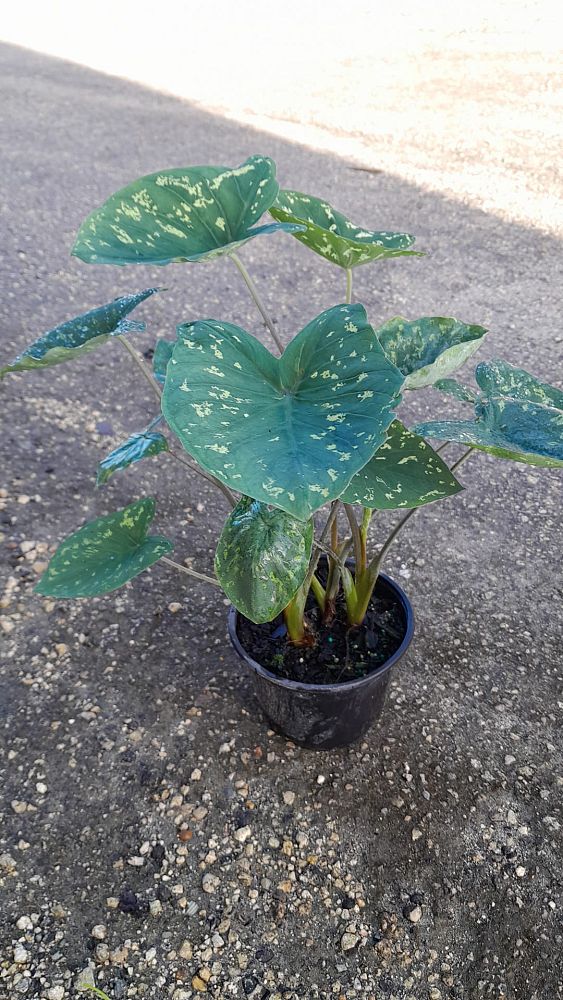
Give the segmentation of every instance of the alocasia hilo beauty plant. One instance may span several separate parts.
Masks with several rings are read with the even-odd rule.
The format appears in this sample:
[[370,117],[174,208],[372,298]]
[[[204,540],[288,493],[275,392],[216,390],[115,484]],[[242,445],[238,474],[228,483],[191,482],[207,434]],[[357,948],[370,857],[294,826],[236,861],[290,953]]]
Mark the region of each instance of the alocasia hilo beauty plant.
[[[136,306],[159,290],[154,288],[120,299],[50,330],[3,369],[1,374],[60,364],[117,338],[137,363],[160,404],[147,428],[132,434],[98,465],[98,485],[139,459],[169,452],[221,490],[230,508],[218,542],[213,578],[168,559],[172,543],[147,533],[156,505],[149,497],[84,525],[61,544],[35,590],[41,594],[70,599],[105,593],[123,584],[160,559],[199,579],[220,585],[238,610],[254,623],[268,622],[284,611],[289,642],[313,645],[316,633],[307,623],[306,604],[311,592],[320,608],[320,620],[331,621],[339,594],[343,593],[350,627],[362,624],[384,556],[403,524],[418,507],[453,495],[462,489],[453,472],[474,449],[542,467],[563,467],[563,392],[498,359],[478,365],[473,389],[449,377],[481,346],[486,330],[446,317],[392,318],[374,330],[362,305],[353,301],[353,269],[381,259],[413,255],[414,238],[404,233],[375,232],[356,226],[324,201],[295,191],[279,190],[272,160],[254,155],[238,168],[191,167],[161,171],[137,180],[112,196],[83,222],[72,253],[87,263],[163,265],[213,261],[218,256],[229,256],[245,281],[280,356],[271,353],[255,336],[223,318],[180,322],[174,338],[157,340],[150,369],[128,338],[143,325],[125,318]],[[342,301],[314,318],[305,315],[302,329],[285,347],[238,252],[251,238],[286,232],[342,271]],[[432,385],[472,408],[469,418],[430,421],[408,430],[395,414],[402,394]],[[369,551],[368,530],[374,510],[406,510],[389,537]],[[467,449],[450,469],[424,437],[465,444]],[[324,521],[315,530],[314,515],[324,509]],[[318,573],[320,555],[326,559],[324,575]],[[267,211],[274,220],[258,224]]]

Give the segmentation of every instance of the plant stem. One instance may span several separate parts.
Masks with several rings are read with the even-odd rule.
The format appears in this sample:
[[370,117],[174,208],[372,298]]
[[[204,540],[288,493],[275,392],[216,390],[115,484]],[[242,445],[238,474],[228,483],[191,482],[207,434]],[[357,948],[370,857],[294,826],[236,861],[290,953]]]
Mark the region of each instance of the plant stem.
[[[379,552],[370,563],[368,569],[371,571],[379,572],[379,568],[390,547],[404,526],[421,508],[417,506],[408,512],[398,523],[391,532]],[[471,454],[475,449],[470,446],[462,455],[450,468],[450,471],[455,471]]]
[[159,384],[153,376],[151,371],[137,351],[131,345],[124,335],[117,335],[117,340],[121,343],[132,358],[155,393],[160,402],[162,394],[162,390]]
[[196,579],[214,586],[220,588],[220,584],[215,578],[202,574],[167,557],[164,556],[159,560],[186,574]]
[[351,267],[346,270],[346,304],[351,304],[352,300],[353,273]]
[[233,252],[229,256],[235,264],[247,286],[250,293],[281,355],[284,350],[284,346],[279,336],[271,319],[262,302],[256,287],[247,270],[240,259],[237,254]]
[[176,460],[195,473],[218,488],[224,495],[232,507],[236,506],[237,500],[225,484],[195,464],[186,459],[173,449],[169,449],[168,453]]
[[363,568],[362,549],[362,545],[360,531],[354,512],[353,508],[350,504],[344,503],[343,505],[350,526],[354,550],[354,554],[357,574],[361,573]]

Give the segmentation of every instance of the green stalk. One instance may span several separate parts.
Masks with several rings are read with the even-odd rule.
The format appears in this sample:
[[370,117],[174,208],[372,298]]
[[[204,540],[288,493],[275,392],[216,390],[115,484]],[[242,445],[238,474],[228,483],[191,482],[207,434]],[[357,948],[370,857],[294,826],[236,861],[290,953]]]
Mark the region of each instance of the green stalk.
[[[356,591],[355,598],[348,607],[350,624],[355,625],[360,625],[364,618],[375,587],[382,563],[388,551],[406,524],[422,508],[416,507],[408,511],[392,530],[377,554],[369,563],[360,577],[356,576]],[[450,468],[453,473],[473,452],[474,448],[468,448]]]
[[353,273],[351,268],[346,269],[346,277],[347,281],[346,288],[346,304],[351,304],[352,300]]
[[[305,620],[304,613],[308,594],[312,586],[318,563],[322,551],[319,545],[314,545],[307,575],[302,585],[284,610],[284,617],[290,641],[297,645],[313,645],[315,640]],[[320,536],[319,543],[323,544],[330,531],[338,513],[339,500],[332,501],[329,515]]]
[[266,309],[263,304],[256,287],[250,275],[237,254],[233,252],[229,256],[238,269],[272,337],[281,355],[284,350],[284,346]]

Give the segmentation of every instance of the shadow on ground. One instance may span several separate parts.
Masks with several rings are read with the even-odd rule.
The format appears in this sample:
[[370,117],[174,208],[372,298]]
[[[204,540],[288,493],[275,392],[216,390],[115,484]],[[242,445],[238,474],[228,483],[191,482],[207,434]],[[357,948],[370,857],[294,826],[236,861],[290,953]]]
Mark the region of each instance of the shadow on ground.
[[[115,476],[104,491],[93,492],[95,464],[125,432],[144,427],[152,402],[114,343],[73,366],[5,381],[2,386],[4,664],[0,681],[2,805],[0,836],[3,947],[0,974],[11,997],[73,997],[73,978],[91,962],[98,983],[113,997],[188,998],[206,990],[212,997],[291,998],[549,998],[561,995],[561,753],[556,714],[561,701],[560,476],[478,457],[463,467],[468,492],[419,514],[387,566],[410,591],[417,617],[417,640],[397,675],[385,716],[362,746],[319,755],[296,749],[266,729],[226,638],[224,602],[217,593],[185,585],[158,566],[121,592],[89,602],[51,602],[31,596],[43,543],[52,544],[84,520],[148,493],[158,498],[158,527],[176,540],[176,554],[209,569],[224,502],[166,459]],[[455,315],[491,327],[485,355],[504,356],[556,381],[562,346],[555,290],[561,287],[561,246],[554,240],[399,181],[205,114],[184,102],[60,61],[4,45],[0,70],[4,96],[2,357],[9,357],[44,329],[124,292],[164,283],[170,289],[142,308],[149,330],[137,342],[144,348],[180,322],[205,314],[260,329],[234,269],[227,265],[149,269],[90,268],[67,256],[75,232],[84,215],[129,179],[164,166],[212,162],[235,164],[256,151],[275,157],[282,185],[325,195],[356,220],[414,232],[429,256],[359,269],[355,291],[375,322],[399,313]],[[283,331],[294,332],[316,313],[344,297],[341,276],[290,239],[279,237],[251,243],[243,252]],[[443,410],[438,394],[409,400],[411,417]]]

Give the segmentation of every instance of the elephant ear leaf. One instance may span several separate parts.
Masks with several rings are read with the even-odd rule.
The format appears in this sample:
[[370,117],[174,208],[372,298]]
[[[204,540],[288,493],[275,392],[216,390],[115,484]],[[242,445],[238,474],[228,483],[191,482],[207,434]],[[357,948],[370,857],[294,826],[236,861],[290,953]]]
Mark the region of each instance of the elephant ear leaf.
[[537,379],[535,376],[500,359],[496,359],[478,365],[475,372],[475,380],[486,398],[494,398],[499,396],[551,406],[563,411],[563,391]]
[[103,459],[98,466],[96,481],[97,486],[105,484],[115,471],[124,469],[144,458],[156,455],[168,449],[168,443],[166,438],[162,433],[146,431],[133,434]]
[[177,262],[208,260],[226,253],[231,253],[254,236],[282,230],[295,231],[295,224],[268,224],[253,228],[255,223],[274,202],[279,189],[275,176],[275,163],[267,157],[252,156],[237,168],[199,166],[164,170],[142,177],[115,193],[85,220],[79,230],[72,253],[87,263],[101,263],[123,265],[136,263],[162,265]]
[[353,224],[346,216],[332,208],[326,201],[292,190],[280,190],[275,202],[270,209],[270,213],[276,220],[289,224],[296,224],[305,228],[293,233],[296,239],[327,260],[343,268],[348,269],[379,258],[389,258],[407,255],[423,256],[418,252],[407,249],[416,241],[414,237],[404,233],[371,231]]
[[174,342],[163,339],[159,339],[156,343],[153,358],[153,373],[156,380],[162,385],[164,385],[166,376],[166,370],[174,348]]
[[431,385],[439,380],[443,380],[463,365],[480,346],[487,331],[481,326],[464,324],[453,318],[437,317],[423,317],[412,322],[400,317],[395,317],[376,330],[376,334],[386,354],[405,376],[405,389],[416,389]]
[[383,440],[398,401],[403,377],[385,356],[361,305],[335,306],[316,317],[296,336],[279,359],[270,354],[254,337],[234,325],[207,320],[179,327],[178,338],[168,368],[162,403],[165,418],[184,446],[203,468],[241,493],[283,509],[304,521],[327,501],[337,498],[355,473],[366,464]]
[[63,541],[52,558],[47,569],[35,588],[35,592],[42,595],[63,598],[89,597],[104,594],[118,588],[152,565],[173,549],[172,543],[162,536],[148,536],[147,531],[155,513],[155,501],[151,498],[144,498],[114,513],[100,517],[86,524]]
[[243,495],[229,516],[219,539],[215,560],[215,571],[223,589],[236,608],[254,623],[270,622],[286,607],[306,576],[312,549],[313,533],[312,521],[299,521],[283,511]]
[[[556,388],[540,382],[527,373],[519,373],[526,378],[516,378],[517,384],[511,384],[515,374],[496,362],[493,372],[479,374],[481,386],[498,392],[501,388],[510,386],[510,393],[521,393],[520,397],[498,395],[494,398],[478,400],[475,407],[476,420],[453,420],[429,421],[418,425],[415,430],[422,435],[462,443],[496,456],[542,467],[563,467],[563,394]],[[549,405],[544,405],[539,399],[546,399]]]
[[142,302],[160,289],[153,288],[135,294],[121,297],[109,303],[63,323],[39,338],[28,347],[12,362],[0,368],[0,379],[7,373],[29,370],[57,365],[88,353],[107,341],[111,337],[133,331],[143,331],[146,324],[127,320],[126,316]]
[[364,468],[355,475],[341,497],[342,501],[371,508],[384,509],[413,508],[456,494],[463,488],[441,458],[423,438],[407,428],[396,419],[389,428],[387,439]]

